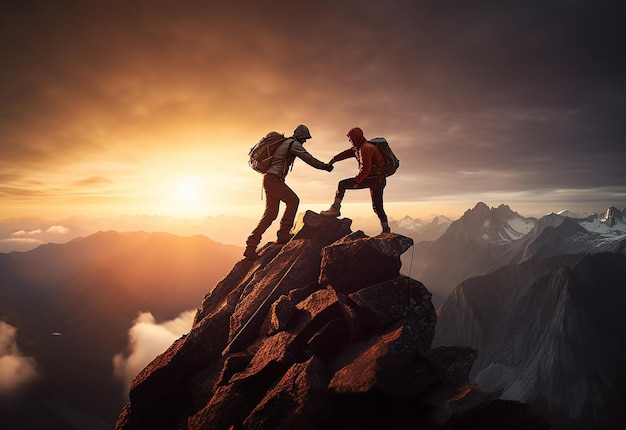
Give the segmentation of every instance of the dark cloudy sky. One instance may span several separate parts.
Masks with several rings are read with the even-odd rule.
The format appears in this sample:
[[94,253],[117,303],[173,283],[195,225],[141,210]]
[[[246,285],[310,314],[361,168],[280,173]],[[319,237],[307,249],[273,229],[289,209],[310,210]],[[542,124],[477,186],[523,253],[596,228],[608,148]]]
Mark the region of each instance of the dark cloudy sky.
[[[325,161],[349,145],[344,134],[359,125],[368,137],[387,136],[402,163],[386,190],[387,211],[397,218],[415,211],[456,215],[481,200],[493,206],[505,203],[527,216],[564,209],[598,211],[610,205],[626,207],[626,15],[622,1],[374,1],[370,0],[264,1],[20,1],[3,1],[0,10],[0,218],[19,215],[118,214],[163,214],[192,216],[239,213],[247,208],[260,215],[260,177],[247,167],[247,149],[270,129],[290,133],[299,122],[309,125],[313,138],[305,145],[313,155]],[[323,208],[331,202],[337,180],[355,174],[355,162],[344,161],[330,174],[297,163],[286,180],[300,196],[303,207]],[[346,198],[369,211],[367,191],[359,191]]]

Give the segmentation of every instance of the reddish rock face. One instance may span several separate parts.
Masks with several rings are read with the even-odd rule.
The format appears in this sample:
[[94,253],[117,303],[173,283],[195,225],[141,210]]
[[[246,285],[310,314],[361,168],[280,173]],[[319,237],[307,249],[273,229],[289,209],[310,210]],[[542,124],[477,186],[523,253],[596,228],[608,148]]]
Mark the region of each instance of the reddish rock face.
[[361,231],[345,237],[322,250],[322,259],[319,280],[320,285],[331,285],[337,290],[343,293],[348,294],[377,283],[398,277],[401,266],[400,255],[413,245],[412,239],[395,234],[373,237],[365,237]]
[[[242,260],[204,299],[197,313],[192,330],[144,369],[132,383],[129,402],[121,413],[116,428],[120,430],[137,430],[151,428],[190,430],[213,429],[316,429],[441,428],[456,428],[457,423],[478,422],[486,426],[491,416],[501,416],[498,411],[515,410],[520,429],[547,428],[527,410],[507,403],[492,403],[480,408],[488,396],[468,384],[468,374],[476,355],[470,348],[450,347],[430,350],[436,319],[429,291],[418,281],[399,275],[400,255],[412,246],[411,239],[395,234],[367,238],[362,232],[350,233],[350,221],[333,219],[308,212],[300,219],[295,237],[287,245],[269,244],[260,249],[260,259],[253,261]],[[466,421],[457,419],[467,410]]]

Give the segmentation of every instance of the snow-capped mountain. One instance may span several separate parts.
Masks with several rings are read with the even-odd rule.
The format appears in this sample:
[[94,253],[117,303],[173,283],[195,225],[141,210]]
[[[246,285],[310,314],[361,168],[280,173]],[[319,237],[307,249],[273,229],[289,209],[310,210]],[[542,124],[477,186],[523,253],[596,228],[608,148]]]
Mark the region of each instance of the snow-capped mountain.
[[419,219],[406,216],[397,221],[391,221],[390,224],[392,231],[412,238],[414,242],[431,241],[438,239],[448,228],[451,224],[453,220],[441,215],[433,218],[428,224]]
[[613,246],[626,238],[626,223],[624,219],[624,210],[620,210],[611,206],[603,214],[593,214],[583,218],[561,215],[569,211],[564,211],[557,214],[551,213],[538,220],[537,225],[521,240],[513,246],[519,250],[516,257],[511,259],[511,262],[520,262],[531,258],[546,257],[563,254],[594,253],[605,251],[610,251]]
[[509,252],[512,257],[509,262],[518,263],[534,258],[545,258],[558,255],[583,253],[587,252],[593,248],[593,244],[596,240],[596,236],[581,226],[580,221],[572,218],[568,218],[557,215],[550,215],[541,219],[536,228],[531,231],[527,236],[511,246]]
[[599,215],[586,218],[580,222],[580,225],[588,231],[598,235],[598,243],[604,243],[620,239],[626,237],[626,209],[619,210],[611,205],[604,214]]
[[594,215],[593,214],[585,213],[577,213],[566,209],[559,212],[556,214],[558,215],[569,218],[580,219],[584,219]]
[[479,243],[488,243],[501,244],[508,243],[523,237],[531,231],[536,223],[536,218],[526,218],[513,211],[506,205],[501,205],[497,208],[489,208],[486,204],[479,202],[473,209],[466,211],[462,218],[452,223],[446,234],[454,235],[455,237],[464,236]]
[[445,297],[462,281],[471,277],[486,274],[506,264],[519,263],[534,258],[545,258],[564,254],[595,253],[605,251],[615,252],[626,246],[626,223],[624,219],[624,211],[612,207],[602,214],[596,214],[580,218],[567,211],[548,214],[538,219],[522,216],[505,205],[493,209],[481,202],[468,211],[459,219],[451,223],[443,235],[433,242],[426,244],[417,244],[412,264],[412,274],[422,281],[429,289]]
[[424,227],[424,222],[419,219],[411,217],[407,215],[395,223],[397,228],[406,230],[411,231],[418,231]]
[[520,238],[509,242],[478,242],[478,233],[489,235],[488,231],[479,229],[488,219],[493,220],[493,208],[488,213],[482,205],[477,205],[420,257],[428,264],[422,279],[425,284],[446,288],[465,275],[438,310],[435,345],[450,344],[471,346],[480,352],[471,373],[474,381],[490,391],[501,392],[502,398],[529,402],[554,415],[555,420],[566,419],[558,428],[624,428],[623,403],[626,399],[626,373],[623,369],[626,340],[620,328],[626,295],[623,287],[626,276],[626,235],[625,211],[610,207],[604,213],[581,216],[567,211],[551,213],[537,220],[532,229]]
[[538,221],[533,218],[526,218],[513,211],[506,204],[492,209],[482,202],[467,211],[459,220],[453,221],[443,235],[427,246],[417,246],[413,260],[414,275],[430,289],[443,297],[447,296],[454,287],[469,277],[487,273],[509,262],[509,245],[522,238],[532,230]]

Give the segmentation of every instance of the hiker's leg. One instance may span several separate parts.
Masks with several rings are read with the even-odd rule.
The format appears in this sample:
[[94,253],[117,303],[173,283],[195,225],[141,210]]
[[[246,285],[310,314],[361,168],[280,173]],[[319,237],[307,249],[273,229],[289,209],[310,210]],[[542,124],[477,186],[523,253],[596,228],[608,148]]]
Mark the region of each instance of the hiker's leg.
[[358,186],[353,178],[342,179],[338,184],[338,187],[335,196],[335,200],[333,206],[340,210],[342,200],[345,195],[346,190],[351,189],[363,188],[360,183]]
[[345,195],[345,191],[348,189],[354,189],[356,185],[354,178],[349,178],[339,181],[337,189],[335,196],[335,201],[339,201],[339,203],[341,202]]
[[273,196],[281,201],[285,202],[286,206],[285,211],[280,221],[280,226],[277,235],[280,243],[285,243],[290,237],[290,231],[293,226],[300,200],[296,194],[281,178],[274,176],[271,187]]
[[337,217],[341,215],[340,210],[342,201],[345,195],[345,191],[349,189],[359,189],[368,188],[367,179],[360,184],[357,185],[354,178],[347,178],[339,181],[334,201],[331,205],[329,209],[324,211],[320,212],[321,215]]
[[386,184],[386,179],[383,177],[377,178],[370,189],[370,193],[372,202],[373,209],[375,213],[378,217],[381,223],[383,233],[390,232],[387,215],[384,210],[383,201],[383,196],[384,188]]
[[260,243],[262,235],[269,227],[276,218],[277,218],[279,211],[280,198],[275,195],[274,188],[274,182],[271,177],[281,179],[274,175],[268,174],[263,177],[263,187],[265,192],[266,204],[263,215],[257,226],[247,240],[245,244],[249,247],[255,247]]
[[326,216],[335,217],[339,217],[341,214],[340,210],[342,201],[345,194],[346,189],[353,188],[354,184],[354,178],[350,178],[339,181],[335,195],[334,201],[328,210],[321,211],[320,214]]

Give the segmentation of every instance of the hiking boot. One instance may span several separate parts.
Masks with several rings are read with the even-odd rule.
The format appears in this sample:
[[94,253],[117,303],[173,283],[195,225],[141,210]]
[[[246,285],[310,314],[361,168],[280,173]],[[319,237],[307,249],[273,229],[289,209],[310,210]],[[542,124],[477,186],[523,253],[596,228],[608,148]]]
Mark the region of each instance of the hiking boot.
[[288,234],[278,234],[277,237],[278,238],[277,241],[278,244],[285,244],[290,241],[294,234],[290,233],[286,233]]
[[328,210],[322,211],[321,210],[320,215],[332,217],[339,217],[341,214],[339,208],[335,207],[337,206],[332,205]]
[[246,247],[246,248],[243,255],[244,255],[244,257],[250,260],[255,260],[259,258],[259,256],[256,251],[256,247]]

